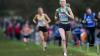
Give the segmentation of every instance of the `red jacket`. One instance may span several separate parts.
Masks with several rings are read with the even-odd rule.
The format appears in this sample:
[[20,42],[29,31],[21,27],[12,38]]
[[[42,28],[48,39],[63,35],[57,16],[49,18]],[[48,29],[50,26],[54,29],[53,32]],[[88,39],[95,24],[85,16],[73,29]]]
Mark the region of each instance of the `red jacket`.
[[7,29],[7,33],[13,33],[14,31],[14,30],[13,26],[8,26]]
[[20,34],[20,27],[15,27],[15,32],[16,34]]

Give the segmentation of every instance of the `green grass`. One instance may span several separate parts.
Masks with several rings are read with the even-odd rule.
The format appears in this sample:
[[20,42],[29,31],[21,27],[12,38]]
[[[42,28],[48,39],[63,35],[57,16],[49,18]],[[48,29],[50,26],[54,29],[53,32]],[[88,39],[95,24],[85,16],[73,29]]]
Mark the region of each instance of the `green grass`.
[[[36,45],[33,43],[28,43],[27,45],[22,42],[16,41],[6,40],[1,32],[0,35],[1,36],[0,39],[0,56],[63,56],[63,52],[62,48],[57,46],[51,45],[49,45],[47,50],[44,52],[43,52],[41,47]],[[82,47],[83,48],[75,47],[74,47],[70,45],[68,47],[68,55],[71,56],[96,56],[96,48],[90,48],[90,49],[87,53],[86,48]]]

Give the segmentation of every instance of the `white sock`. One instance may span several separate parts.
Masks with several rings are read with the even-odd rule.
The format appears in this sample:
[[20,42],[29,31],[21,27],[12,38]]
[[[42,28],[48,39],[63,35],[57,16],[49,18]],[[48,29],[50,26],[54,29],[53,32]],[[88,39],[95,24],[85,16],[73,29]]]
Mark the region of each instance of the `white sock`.
[[67,54],[68,53],[64,52],[64,56],[67,56]]

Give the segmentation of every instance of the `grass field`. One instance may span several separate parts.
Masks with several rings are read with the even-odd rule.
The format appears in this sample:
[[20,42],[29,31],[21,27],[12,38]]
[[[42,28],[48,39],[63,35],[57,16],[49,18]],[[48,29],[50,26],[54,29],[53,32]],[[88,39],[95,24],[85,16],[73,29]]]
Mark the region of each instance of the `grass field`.
[[[33,43],[31,43],[27,44],[27,45],[22,42],[17,41],[5,40],[2,31],[0,34],[0,56],[63,56],[63,52],[61,47],[56,46],[52,45],[52,44],[48,46],[48,48],[44,53],[41,48],[41,47],[36,45]],[[86,48],[81,47],[83,48],[78,47],[74,47],[70,45],[68,47],[68,56],[96,56],[96,48],[90,48],[89,51],[86,51]]]

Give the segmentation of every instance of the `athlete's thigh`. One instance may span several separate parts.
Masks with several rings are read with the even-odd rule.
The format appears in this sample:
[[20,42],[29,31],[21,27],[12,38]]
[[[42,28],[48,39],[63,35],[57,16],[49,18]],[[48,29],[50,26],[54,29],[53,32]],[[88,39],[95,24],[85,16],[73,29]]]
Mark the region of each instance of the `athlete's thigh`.
[[71,31],[66,31],[66,37],[67,41],[68,39],[71,40],[72,38]]
[[49,36],[48,37],[48,32],[44,32],[44,40],[47,41]]
[[69,39],[72,35],[71,31],[66,31],[66,34]]
[[39,31],[39,33],[41,40],[44,40],[44,35],[42,31]]
[[64,40],[66,39],[65,34],[65,30],[63,28],[59,28],[59,32],[63,41]]

